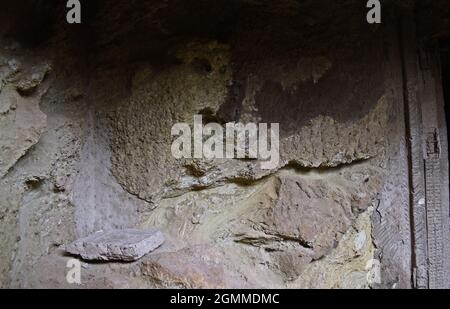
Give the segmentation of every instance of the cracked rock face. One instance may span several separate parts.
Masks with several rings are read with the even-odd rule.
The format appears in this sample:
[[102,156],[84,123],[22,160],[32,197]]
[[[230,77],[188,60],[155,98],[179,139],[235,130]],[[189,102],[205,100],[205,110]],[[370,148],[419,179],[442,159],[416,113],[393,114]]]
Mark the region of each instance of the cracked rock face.
[[153,255],[142,262],[141,269],[143,276],[155,282],[161,288],[174,288],[191,288],[222,289],[226,287],[224,268],[221,262],[221,258],[217,251],[204,246],[198,246],[175,252],[162,253]]
[[6,63],[0,64],[1,79],[0,98],[0,150],[1,154],[0,163],[0,178],[2,178],[27,151],[38,142],[47,125],[47,117],[39,108],[40,97],[45,93],[45,89],[40,89],[40,93],[33,97],[24,97],[17,91],[24,92],[35,90],[42,82],[49,69],[47,66],[42,67],[36,66],[30,67],[34,72],[30,81],[28,74],[14,58],[10,58]]
[[85,238],[80,239],[66,246],[66,251],[71,254],[79,256],[86,260],[97,261],[135,261],[154,250],[163,244],[164,240],[163,234],[159,231],[144,231],[132,229],[118,230],[107,232],[100,231]]
[[201,43],[193,42],[176,50],[176,58],[182,63],[157,72],[151,67],[140,69],[136,72],[132,82],[132,94],[129,100],[119,108],[113,120],[114,132],[112,143],[113,154],[112,158],[114,174],[122,185],[129,191],[150,202],[162,194],[168,183],[178,181],[182,170],[180,163],[172,157],[171,150],[172,137],[170,132],[173,124],[180,122],[192,122],[192,116],[208,108],[214,113],[224,101],[227,93],[227,85],[231,78],[229,66],[229,48],[216,42]]
[[[353,230],[359,216],[370,211],[380,189],[382,176],[381,171],[364,164],[324,172],[284,169],[273,175],[246,187],[235,184],[230,184],[198,192],[192,192],[173,198],[163,200],[158,208],[149,213],[144,226],[155,226],[161,229],[180,251],[185,246],[209,246],[209,251],[221,252],[220,265],[237,276],[224,279],[228,286],[270,287],[273,283],[279,286],[299,280],[308,267],[334,252],[348,232]],[[359,240],[359,250],[367,249],[371,239]]]
[[[340,4],[318,1],[180,1],[125,1],[111,7],[106,1],[96,0],[83,4],[87,19],[77,29],[59,21],[66,8],[52,7],[39,0],[39,14],[25,26],[23,20],[36,6],[26,3],[11,5],[5,12],[23,12],[16,18],[0,18],[0,287],[72,287],[65,280],[65,266],[69,258],[60,251],[64,244],[69,252],[88,260],[102,260],[110,263],[83,263],[83,287],[214,288],[300,288],[367,288],[377,286],[380,274],[379,261],[383,248],[374,247],[374,222],[392,221],[392,225],[399,227],[402,205],[385,203],[395,190],[404,190],[399,179],[385,181],[402,154],[400,129],[404,122],[395,105],[402,100],[392,76],[396,67],[387,58],[382,28],[370,28],[359,16],[365,10],[353,0]],[[171,153],[171,127],[178,122],[192,123],[194,115],[202,115],[205,122],[280,123],[280,163],[273,170],[261,170],[258,160],[176,160]],[[381,235],[393,241],[402,260],[408,243],[390,235]],[[392,267],[393,277],[406,276],[401,269]],[[161,231],[145,233],[136,230]]]

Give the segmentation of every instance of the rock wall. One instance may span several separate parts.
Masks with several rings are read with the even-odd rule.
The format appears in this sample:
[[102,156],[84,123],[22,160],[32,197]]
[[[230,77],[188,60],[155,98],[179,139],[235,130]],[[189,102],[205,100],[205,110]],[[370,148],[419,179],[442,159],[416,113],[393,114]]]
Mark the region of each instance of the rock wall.
[[[406,170],[393,176],[392,169],[405,158],[401,93],[402,81],[394,76],[402,67],[385,38],[390,26],[371,26],[365,22],[365,7],[352,0],[324,4],[319,1],[152,1],[119,1],[111,6],[100,0],[83,2],[83,24],[73,26],[65,24],[64,6],[34,5],[28,1],[8,7],[4,12],[39,12],[26,28],[19,20],[2,18],[0,53],[0,287],[66,287],[64,244],[99,230],[130,228],[157,228],[165,234],[166,244],[138,262],[126,264],[83,264],[83,287],[272,288],[347,288],[410,287],[408,223],[401,219],[407,216]],[[171,126],[178,122],[192,122],[194,115],[202,115],[207,121],[280,123],[280,164],[272,170],[261,170],[258,160],[175,160],[171,154]],[[403,232],[388,236],[379,233],[380,222],[388,221]],[[398,248],[394,254],[387,247],[386,262],[383,255],[385,243]],[[37,29],[36,37],[30,37],[30,27]]]

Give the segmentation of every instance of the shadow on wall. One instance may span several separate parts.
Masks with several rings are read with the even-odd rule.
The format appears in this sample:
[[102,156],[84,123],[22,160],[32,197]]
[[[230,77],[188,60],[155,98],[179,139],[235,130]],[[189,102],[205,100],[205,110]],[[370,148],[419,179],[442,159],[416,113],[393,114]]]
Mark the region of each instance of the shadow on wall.
[[[84,23],[80,25],[69,25],[66,21],[66,6],[67,0],[54,0],[50,1],[42,0],[23,0],[19,1],[2,1],[0,13],[0,34],[6,38],[11,38],[20,43],[23,47],[30,48],[35,48],[46,44],[56,35],[67,30],[75,44],[91,44],[93,35],[91,27],[89,23]],[[83,2],[83,15],[86,20],[92,20],[95,14],[97,5],[97,1],[92,0]]]
[[[445,39],[440,42],[441,46],[441,50],[442,76],[443,86],[445,105],[446,117],[447,125],[450,124],[450,37]],[[450,134],[449,136],[449,143],[450,141]]]

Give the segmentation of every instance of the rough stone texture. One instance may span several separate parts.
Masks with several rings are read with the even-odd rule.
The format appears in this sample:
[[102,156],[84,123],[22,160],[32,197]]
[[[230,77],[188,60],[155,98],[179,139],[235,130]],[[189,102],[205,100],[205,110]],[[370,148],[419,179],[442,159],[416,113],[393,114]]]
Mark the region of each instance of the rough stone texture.
[[167,288],[197,288],[220,289],[227,287],[225,281],[224,268],[221,262],[221,258],[217,251],[212,250],[206,247],[198,246],[199,247],[188,248],[180,251],[157,254],[151,256],[142,262],[141,271],[143,276],[154,282],[160,287]]
[[[351,223],[352,214],[351,209],[354,199],[338,187],[334,187],[321,180],[306,181],[298,177],[284,177],[277,180],[276,189],[278,193],[278,198],[275,204],[266,209],[260,207],[257,212],[262,212],[262,216],[257,222],[261,222],[259,228],[266,234],[282,240],[295,241],[311,251],[313,259],[317,259],[328,253],[333,246],[340,241],[340,236],[347,231]],[[368,207],[368,200],[363,207]]]
[[[67,261],[58,255],[57,246],[101,229],[106,231],[136,227],[160,229],[167,237],[166,245],[137,264],[131,263],[128,268],[139,277],[134,279],[113,268],[97,265],[84,269],[89,276],[83,287],[96,286],[107,276],[119,286],[182,287],[285,287],[298,281],[305,271],[333,252],[344,236],[351,231],[360,214],[373,204],[384,172],[377,167],[384,154],[387,99],[379,82],[383,74],[362,75],[369,68],[358,64],[371,57],[371,67],[383,68],[383,63],[377,44],[369,42],[363,49],[349,50],[353,41],[363,38],[358,34],[344,42],[333,41],[340,52],[330,54],[328,46],[320,46],[321,37],[301,44],[303,22],[287,24],[299,19],[286,2],[269,9],[252,4],[226,3],[226,9],[219,10],[228,20],[240,10],[247,12],[230,25],[231,37],[221,39],[220,35],[190,36],[174,41],[163,33],[179,31],[172,18],[181,24],[191,25],[192,21],[163,3],[153,6],[135,3],[143,11],[168,20],[160,24],[149,24],[144,20],[136,25],[144,33],[155,33],[155,43],[134,52],[130,47],[140,40],[117,31],[115,18],[100,5],[96,12],[95,31],[98,52],[92,68],[76,57],[70,37],[77,34],[66,28],[52,39],[48,48],[53,70],[33,77],[33,66],[22,60],[25,74],[16,94],[21,100],[36,99],[47,116],[48,128],[26,160],[13,167],[7,181],[18,186],[2,196],[7,199],[5,220],[9,227],[4,240],[15,248],[11,264],[2,266],[5,285],[24,286],[67,286],[62,278],[42,279],[43,274],[32,270],[55,262],[60,264]],[[177,121],[191,122],[194,115],[200,113],[208,121],[281,122],[281,164],[274,170],[262,171],[258,162],[233,160],[195,160],[175,161],[170,154],[170,128]],[[265,28],[257,21],[273,15],[279,27],[260,38],[259,29]],[[42,225],[48,226],[49,240],[42,243],[39,226],[33,220],[44,213]],[[43,81],[51,85],[45,96],[39,97],[33,81]],[[351,280],[355,285],[368,286],[363,275]],[[193,12],[190,6],[178,2],[178,12]],[[320,95],[326,89],[332,89],[334,98],[329,100]],[[126,4],[119,4],[116,10],[134,14]],[[52,222],[62,217],[67,230]],[[203,12],[209,5],[201,2],[196,11]],[[55,230],[66,230],[55,240]],[[332,39],[336,33],[332,30],[325,35]],[[115,40],[115,48],[103,48]],[[33,161],[38,163],[35,169],[29,169]],[[255,50],[250,58],[245,50]],[[364,255],[372,255],[363,245]],[[215,20],[206,14],[209,23]],[[372,91],[368,85],[378,85]],[[359,90],[349,96],[351,89]]]
[[134,227],[137,221],[137,213],[139,209],[145,207],[144,203],[134,196],[127,193],[117,182],[111,172],[111,150],[109,146],[110,137],[108,136],[109,128],[108,120],[100,113],[89,110],[86,121],[89,132],[80,151],[81,160],[85,163],[79,169],[74,185],[73,189],[70,193],[69,198],[71,202],[75,207],[76,233],[77,237],[83,237],[93,233],[99,230],[109,230],[130,228]]
[[[0,84],[6,84],[0,92],[0,178],[4,176],[8,171],[30,148],[36,144],[46,128],[47,123],[46,115],[40,111],[38,106],[40,97],[44,92],[32,98],[23,98],[16,92],[12,84],[8,84],[8,80],[1,79]],[[35,83],[36,88],[41,81]],[[15,60],[11,59],[10,62]]]
[[[230,184],[198,192],[192,192],[162,201],[159,207],[151,212],[143,226],[161,228],[178,250],[188,246],[213,246],[214,250],[221,253],[221,266],[234,274],[234,278],[227,281],[227,286],[271,287],[276,286],[282,287],[298,279],[308,265],[332,253],[342,238],[352,227],[354,220],[363,212],[376,203],[376,196],[381,184],[381,174],[367,164],[326,172],[310,172],[291,169],[284,169],[275,175],[245,187],[234,184]],[[371,254],[361,249],[367,256]]]
[[[411,287],[412,270],[408,175],[402,61],[395,23],[387,19],[380,27],[365,23],[366,7],[357,1],[254,1],[240,0],[194,1],[121,1],[112,6],[101,0],[83,1],[83,24],[76,26],[65,23],[65,3],[57,4],[42,0],[25,0],[5,5],[0,14],[0,287],[161,288],[348,288]],[[258,160],[173,160],[170,151],[170,127],[176,122],[191,122],[195,114],[202,114],[206,122],[279,122],[281,130],[281,161],[274,170],[261,170]],[[167,240],[160,248],[139,261],[127,263],[82,263],[82,285],[69,285],[65,278],[69,258],[60,247],[100,230],[107,231],[134,229],[159,229]],[[421,30],[435,33],[434,27]],[[391,19],[397,20],[393,9]]]
[[310,288],[335,289],[339,288],[344,289],[364,289],[377,287],[381,282],[379,265],[379,261],[374,260],[374,251],[375,249],[371,240],[372,229],[370,219],[373,209],[373,207],[366,212],[360,215],[353,225],[342,237],[341,241],[335,250],[323,259],[314,263],[308,265],[300,277],[289,285],[290,288]]
[[79,239],[72,243],[66,246],[66,251],[71,254],[80,256],[86,260],[109,261],[135,261],[159,247],[164,241],[164,235],[159,231],[146,231],[131,229],[125,230],[118,230],[106,232],[100,231],[85,238]]
[[51,66],[48,64],[44,64],[39,67],[33,67],[31,72],[27,73],[29,75],[17,82],[16,87],[17,91],[22,95],[27,96],[33,93],[36,89],[44,80],[44,79],[51,70]]
[[[323,115],[312,118],[307,122],[303,118],[295,119],[288,118],[270,119],[265,115],[292,115],[298,99],[311,95],[287,89],[280,92],[264,84],[264,80],[251,83],[246,91],[241,118],[232,120],[281,123],[284,133],[280,142],[280,166],[273,171],[260,170],[260,162],[246,162],[217,160],[211,161],[197,160],[175,161],[172,157],[170,151],[171,140],[170,129],[173,124],[179,122],[192,123],[192,116],[197,113],[221,120],[220,116],[223,112],[217,110],[230,104],[226,100],[228,84],[232,89],[237,81],[230,85],[229,47],[213,42],[203,43],[193,42],[178,48],[175,56],[182,64],[175,64],[168,69],[162,71],[151,67],[138,70],[133,77],[130,100],[113,115],[113,170],[120,183],[130,192],[150,202],[157,203],[160,198],[185,192],[190,188],[207,187],[235,179],[242,181],[258,179],[287,165],[294,163],[304,167],[331,167],[371,158],[382,153],[385,136],[387,102],[380,92],[378,97],[374,97],[374,109],[368,111],[368,115],[349,123],[338,120],[336,116]],[[320,58],[304,66],[299,65],[298,80],[289,84],[301,85],[307,88],[312,81],[316,88],[327,89],[328,84],[319,85],[319,78],[328,71],[321,69],[332,65]],[[207,62],[209,71],[199,71],[196,62],[200,59]],[[314,82],[302,75],[311,76],[310,70],[316,72]],[[291,104],[283,107],[276,103],[280,99]],[[271,103],[275,105],[279,112],[267,110]],[[298,111],[302,118],[314,111]],[[260,94],[262,90],[272,91],[268,94]],[[255,102],[263,106],[258,108],[254,106]],[[372,84],[369,80],[363,83]],[[318,90],[312,89],[312,94]]]
[[[204,110],[210,110],[213,114],[224,101],[227,93],[227,84],[231,77],[228,64],[229,48],[216,42],[202,43],[193,42],[177,50],[175,56],[181,63],[162,71],[149,67],[144,67],[136,72],[132,82],[131,97],[117,112],[113,120],[115,130],[112,141],[114,174],[127,190],[150,202],[155,195],[161,195],[165,185],[174,180],[180,172],[176,166],[180,164],[172,157],[170,149],[172,138],[170,133],[172,125],[179,122],[193,122],[192,116]],[[207,68],[199,67],[202,61],[206,62]]]

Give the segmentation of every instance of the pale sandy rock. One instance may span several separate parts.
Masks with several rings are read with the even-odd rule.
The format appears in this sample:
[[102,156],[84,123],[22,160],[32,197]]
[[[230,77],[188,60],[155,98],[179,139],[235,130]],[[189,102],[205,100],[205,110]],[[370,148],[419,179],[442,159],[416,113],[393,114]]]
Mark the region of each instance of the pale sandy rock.
[[[254,287],[282,286],[298,279],[307,268],[332,252],[360,214],[372,205],[380,186],[380,175],[366,163],[358,167],[350,167],[339,170],[319,173],[312,172],[308,173],[292,170],[283,170],[268,178],[246,186],[230,184],[197,192],[190,192],[181,196],[163,200],[160,206],[151,212],[146,220],[145,226],[154,226],[173,238],[181,240],[180,247],[204,245],[213,243],[217,244],[214,250],[221,253],[221,259],[228,274],[234,274],[240,287],[245,282]],[[353,248],[358,243],[359,254],[363,254],[365,246],[361,249],[363,238],[352,239]],[[361,182],[353,182],[351,177],[357,173],[364,174]]]
[[1,108],[4,112],[0,114],[0,178],[4,176],[11,167],[34,145],[38,142],[47,125],[47,117],[39,108],[39,104],[40,98],[31,97],[27,98],[22,97],[10,86],[6,86],[0,93]]
[[135,261],[162,245],[164,238],[163,234],[159,231],[146,231],[140,230],[128,229],[126,230],[116,230],[108,232],[98,232],[87,237],[78,240],[66,246],[66,251],[74,255],[78,255],[87,260],[118,261]]
[[[371,216],[374,209],[369,208],[366,212],[362,213],[353,223],[351,228],[343,235],[341,240],[337,247],[333,250],[324,258],[313,263],[308,264],[298,279],[288,284],[288,288],[334,288],[355,289],[368,288],[372,286],[372,281],[371,277],[374,272],[372,265],[374,260],[375,249],[372,241],[369,236],[364,242],[359,236],[363,233],[370,236],[372,232]],[[355,238],[359,241],[358,248],[355,248]]]

